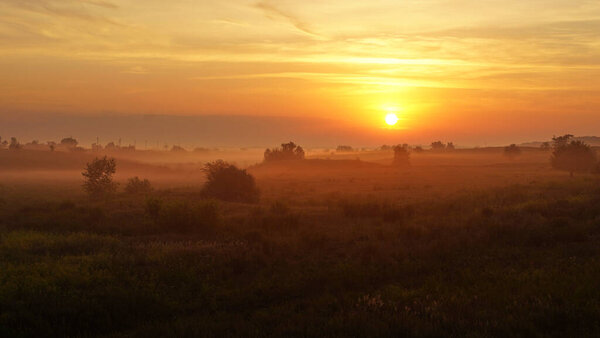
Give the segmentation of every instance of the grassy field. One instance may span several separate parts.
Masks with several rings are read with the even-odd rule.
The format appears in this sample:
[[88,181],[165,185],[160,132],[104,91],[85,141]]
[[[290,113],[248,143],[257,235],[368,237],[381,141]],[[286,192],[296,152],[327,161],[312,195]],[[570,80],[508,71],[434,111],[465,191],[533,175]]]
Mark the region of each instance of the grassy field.
[[181,179],[150,177],[158,188],[149,196],[119,194],[110,200],[91,201],[81,191],[81,175],[73,171],[16,172],[0,174],[0,337],[83,336],[134,337],[237,336],[473,336],[600,336],[600,182],[595,175],[569,175],[549,169],[548,153],[530,149],[513,162],[503,157],[499,150],[471,151],[442,154],[413,154],[411,168],[389,168],[389,154],[354,154],[330,156],[312,156],[313,160],[294,165],[251,166],[263,195],[259,204],[241,204],[203,199],[199,193],[202,182],[198,174],[181,174]]

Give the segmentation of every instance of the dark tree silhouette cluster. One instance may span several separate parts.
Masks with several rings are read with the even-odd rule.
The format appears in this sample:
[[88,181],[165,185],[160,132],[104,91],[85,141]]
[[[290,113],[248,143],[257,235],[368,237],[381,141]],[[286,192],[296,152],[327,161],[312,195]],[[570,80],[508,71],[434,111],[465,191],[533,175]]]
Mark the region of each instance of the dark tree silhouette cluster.
[[551,158],[551,165],[556,169],[566,171],[570,173],[570,176],[573,176],[574,172],[588,172],[592,170],[596,164],[596,155],[593,149],[588,145],[581,141],[576,140],[572,140],[573,135],[568,134],[557,137],[553,137],[553,150]]
[[114,158],[107,158],[106,156],[102,158],[97,158],[87,164],[85,169],[82,174],[85,179],[83,186],[84,190],[93,198],[100,198],[112,194],[116,191],[117,185],[113,181],[113,176],[116,171],[116,162]]
[[293,142],[281,144],[281,147],[270,149],[266,149],[264,153],[264,161],[266,162],[282,160],[301,160],[305,158],[305,152],[301,146],[297,145]]
[[410,154],[409,149],[407,145],[397,145],[393,147],[394,153],[394,158],[392,164],[392,165],[397,166],[406,166],[410,165]]
[[61,146],[68,148],[73,148],[77,147],[78,143],[79,142],[75,139],[71,137],[66,137],[68,138],[63,138],[60,143]]
[[340,145],[336,147],[336,152],[351,152],[356,151],[351,147],[353,146],[345,145]]
[[11,139],[10,143],[8,147],[9,150],[19,150],[23,148],[22,143],[21,145],[15,137],[11,137]]
[[205,164],[203,171],[205,172],[207,180],[203,188],[203,193],[205,196],[232,202],[244,202],[251,203],[258,202],[259,198],[259,191],[256,185],[254,177],[248,173],[244,169],[240,169],[233,165],[221,160]]
[[431,150],[436,151],[451,151],[455,150],[455,145],[452,143],[454,142],[449,142],[446,144],[440,141],[436,141],[431,143]]

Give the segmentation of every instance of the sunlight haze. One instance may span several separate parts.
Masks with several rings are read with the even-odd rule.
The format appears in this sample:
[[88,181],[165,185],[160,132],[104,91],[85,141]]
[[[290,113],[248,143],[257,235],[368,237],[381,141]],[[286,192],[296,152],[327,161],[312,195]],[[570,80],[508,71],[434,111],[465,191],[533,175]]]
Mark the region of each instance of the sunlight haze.
[[[510,137],[526,141],[569,131],[579,134],[593,134],[591,126],[600,122],[598,111],[600,104],[600,2],[580,0],[538,1],[371,1],[362,3],[347,1],[168,1],[38,0],[28,1],[0,0],[0,114],[22,116],[64,114],[86,115],[119,114],[285,116],[339,120],[342,125],[354,128],[373,143],[390,138],[407,138],[414,142],[429,142],[430,138],[418,136],[434,134],[472,144],[485,134],[486,142],[501,142]],[[401,120],[393,131],[385,127],[386,106],[402,107]]]

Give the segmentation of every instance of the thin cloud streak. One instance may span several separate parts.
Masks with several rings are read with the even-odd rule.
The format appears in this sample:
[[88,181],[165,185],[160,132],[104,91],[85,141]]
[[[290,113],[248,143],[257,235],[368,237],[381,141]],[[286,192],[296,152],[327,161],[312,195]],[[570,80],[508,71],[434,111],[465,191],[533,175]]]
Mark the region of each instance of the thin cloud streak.
[[309,25],[293,15],[285,12],[273,5],[263,1],[255,4],[254,7],[259,9],[263,11],[269,18],[278,17],[282,18],[286,20],[294,27],[298,30],[306,34],[319,39],[325,39],[323,36],[313,31],[309,26]]

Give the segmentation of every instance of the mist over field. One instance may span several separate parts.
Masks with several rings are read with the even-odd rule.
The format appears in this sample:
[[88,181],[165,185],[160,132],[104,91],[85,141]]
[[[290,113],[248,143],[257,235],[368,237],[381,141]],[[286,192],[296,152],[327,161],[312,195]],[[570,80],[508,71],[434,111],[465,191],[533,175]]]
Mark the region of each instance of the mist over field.
[[[289,140],[302,141],[303,146],[315,148],[333,148],[340,144],[350,144],[359,149],[363,147],[375,148],[385,144],[394,144],[398,142],[398,131],[378,128],[371,130],[359,125],[349,117],[305,116],[284,116],[210,115],[193,116],[177,115],[137,115],[112,113],[102,114],[52,114],[26,113],[16,114],[8,112],[0,114],[0,135],[7,139],[13,136],[25,142],[37,140],[43,143],[47,141],[59,141],[64,137],[71,136],[87,147],[98,141],[102,144],[121,141],[123,146],[134,145],[140,150],[164,150],[166,145],[168,150],[173,144],[192,150],[197,147],[244,148],[263,148]],[[414,145],[428,145],[432,139],[452,140],[462,147],[475,147],[498,146],[513,143],[537,142],[532,146],[539,146],[541,142],[549,140],[553,134],[560,135],[570,132],[579,131],[578,135],[592,135],[597,121],[593,121],[583,127],[571,126],[567,123],[546,130],[532,131],[527,127],[531,121],[524,121],[523,125],[507,125],[502,131],[491,133],[487,130],[474,128],[467,131],[447,130],[433,126],[420,131],[400,130],[402,142]],[[600,140],[587,140],[591,145],[600,145]]]
[[452,143],[433,142],[427,147],[400,145],[358,150],[345,144],[332,149],[305,149],[291,141],[269,149],[196,149],[142,150],[118,145],[82,147],[72,137],[55,144],[21,144],[14,138],[0,152],[0,264],[2,271],[0,333],[5,336],[69,336],[92,335],[138,336],[185,336],[242,335],[257,331],[259,336],[335,336],[526,335],[594,335],[598,329],[600,295],[597,290],[600,223],[599,176],[595,150],[568,135],[535,147],[455,148]]
[[301,1],[297,0],[160,1],[146,0],[0,0],[0,338],[34,337],[600,337],[600,0],[458,0]]

